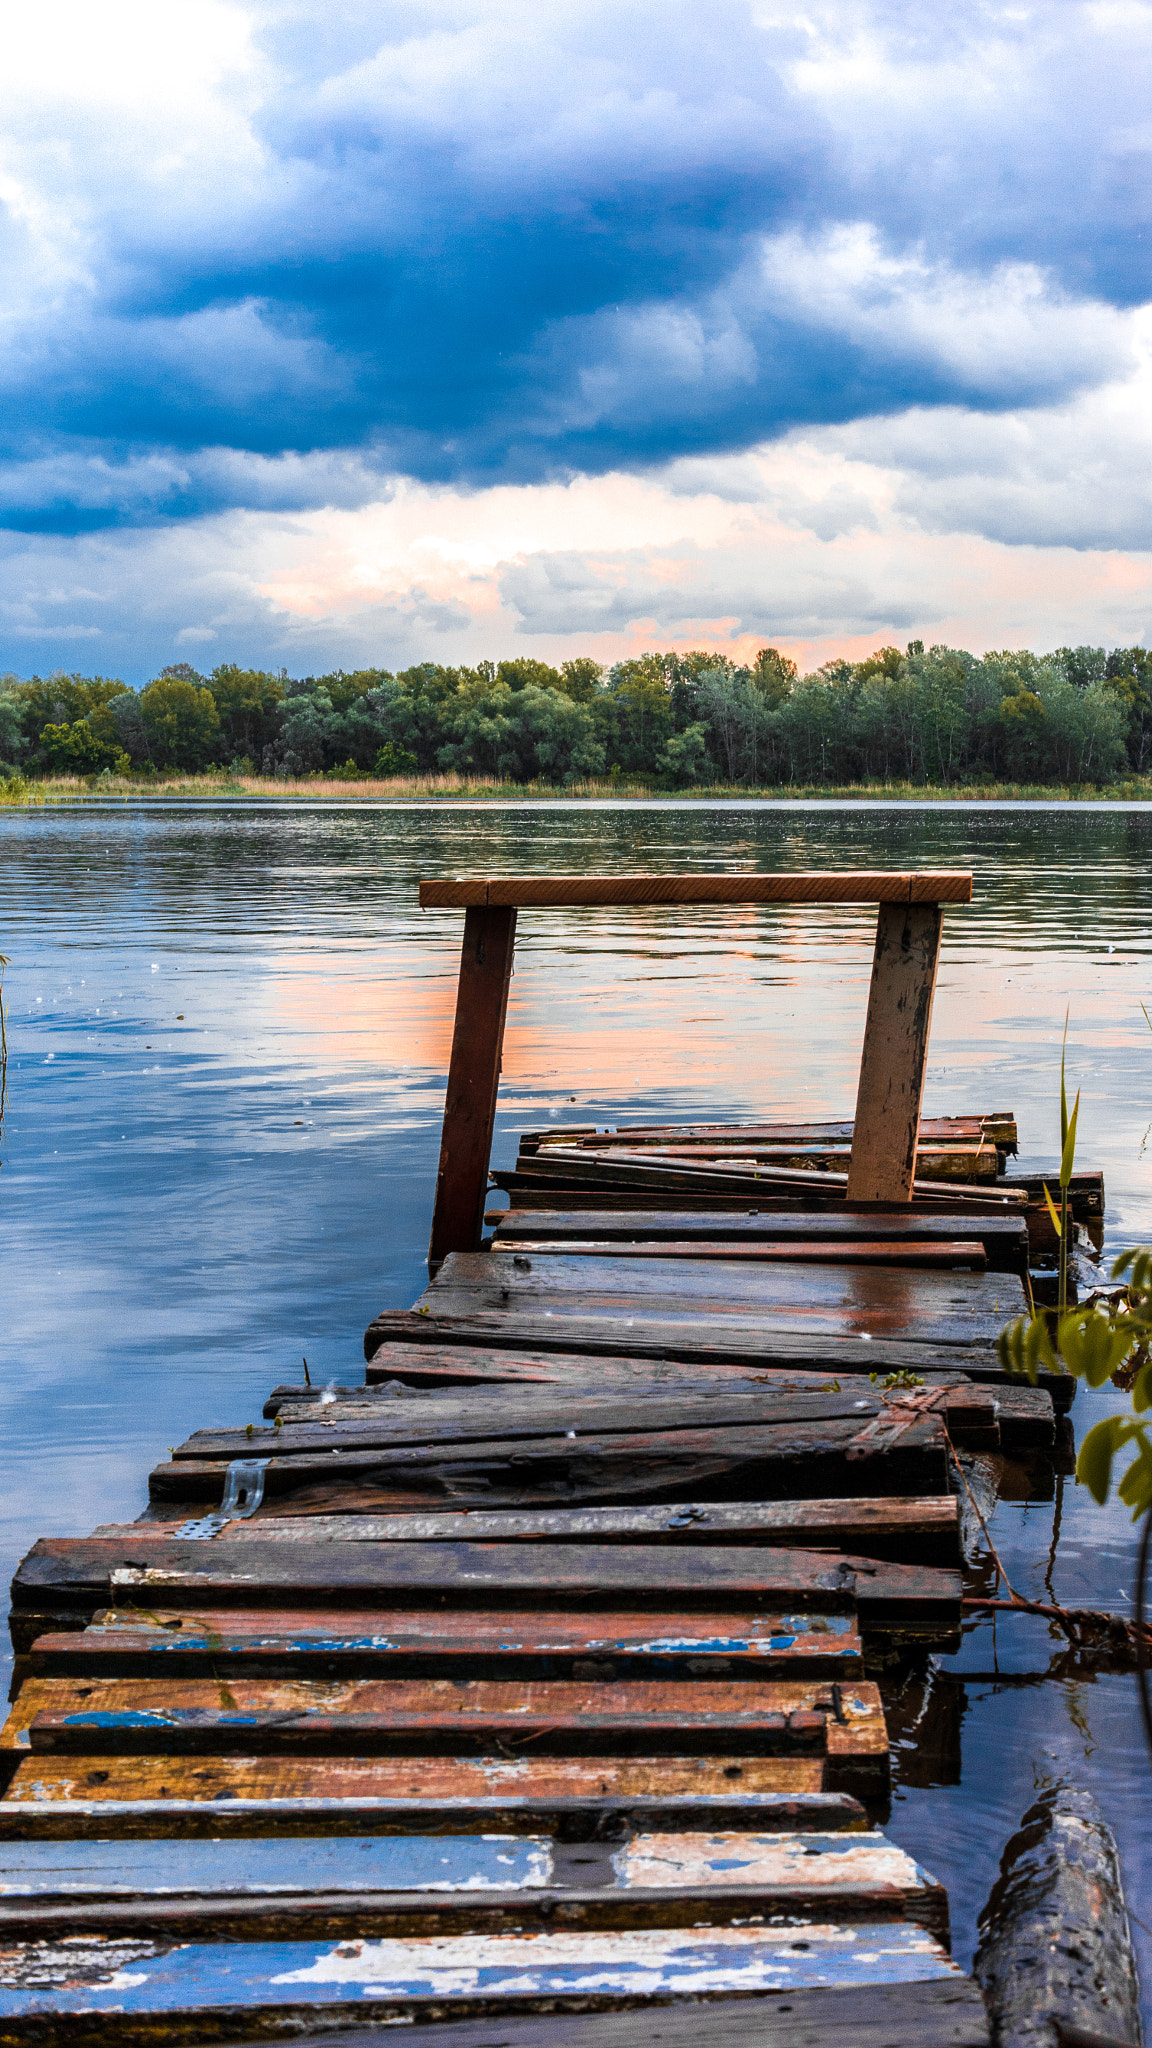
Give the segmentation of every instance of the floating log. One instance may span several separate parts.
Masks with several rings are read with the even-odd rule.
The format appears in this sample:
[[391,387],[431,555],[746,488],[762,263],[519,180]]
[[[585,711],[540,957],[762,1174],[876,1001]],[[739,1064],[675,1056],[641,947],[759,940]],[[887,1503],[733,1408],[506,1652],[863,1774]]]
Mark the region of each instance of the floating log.
[[995,2022],[1000,2048],[1059,2048],[1060,2022],[1111,2042],[1140,2041],[1140,1999],[1116,1841],[1092,1795],[1062,1785],[1045,1793],[1028,1812],[1003,1853],[999,1878],[982,1913],[974,1971]]

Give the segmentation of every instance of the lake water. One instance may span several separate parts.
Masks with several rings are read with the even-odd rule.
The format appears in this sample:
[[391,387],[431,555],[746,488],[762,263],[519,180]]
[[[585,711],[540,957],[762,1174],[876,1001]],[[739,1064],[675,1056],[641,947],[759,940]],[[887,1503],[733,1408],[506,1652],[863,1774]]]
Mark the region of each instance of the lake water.
[[[1080,1163],[1105,1169],[1110,1249],[1152,1234],[1152,963],[1152,817],[1147,810],[687,803],[590,806],[140,808],[0,812],[0,951],[7,954],[8,1096],[0,1152],[5,1570],[40,1533],[82,1533],[143,1507],[147,1469],[196,1426],[257,1420],[268,1388],[309,1364],[313,1380],[360,1381],[362,1329],[380,1308],[409,1305],[422,1286],[460,937],[460,914],[417,911],[417,878],[471,872],[972,866],[976,902],[947,914],[925,1110],[1015,1109],[1024,1157],[1050,1162],[1057,1148],[1060,1034],[1069,1009],[1068,1077],[1082,1091]],[[519,1127],[540,1122],[851,1115],[875,913],[832,906],[521,913],[495,1156],[510,1158]],[[1039,1620],[974,1624],[961,1651],[893,1705],[901,1777],[890,1830],[950,1887],[957,1955],[966,1963],[1003,1844],[1041,1785],[1063,1776],[1096,1789],[1120,1840],[1152,2013],[1152,1785],[1131,1675],[1047,1674],[1061,1647]],[[1050,1502],[1001,1503],[993,1532],[1019,1591],[1125,1611],[1132,1588],[1134,1544],[1125,1510],[1098,1511],[1070,1479]],[[1078,1433],[1117,1400],[1111,1392],[1077,1399]]]

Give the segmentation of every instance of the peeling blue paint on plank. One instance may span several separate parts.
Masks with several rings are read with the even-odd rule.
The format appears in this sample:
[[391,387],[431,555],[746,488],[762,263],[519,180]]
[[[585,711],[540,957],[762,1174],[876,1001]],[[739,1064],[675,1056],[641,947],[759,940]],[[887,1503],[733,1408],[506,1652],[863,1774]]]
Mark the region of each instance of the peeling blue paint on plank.
[[188,1944],[164,1951],[145,1941],[66,1940],[9,1947],[0,1958],[0,2016],[11,2019],[39,2014],[204,2012],[214,2007],[344,2007],[365,2013],[368,2001],[404,2007],[426,2001],[497,1999],[523,2002],[674,1996],[919,1982],[961,1975],[941,1946],[920,1927],[902,1922],[862,1926],[802,1925],[798,1927],[481,1935],[416,1939]]
[[137,1843],[48,1841],[7,1845],[0,1849],[0,1900],[37,1896],[213,1894],[322,1891],[507,1890],[548,1885],[552,1877],[552,1845],[546,1839],[492,1834],[458,1838],[429,1836],[304,1837],[287,1839],[149,1841]]

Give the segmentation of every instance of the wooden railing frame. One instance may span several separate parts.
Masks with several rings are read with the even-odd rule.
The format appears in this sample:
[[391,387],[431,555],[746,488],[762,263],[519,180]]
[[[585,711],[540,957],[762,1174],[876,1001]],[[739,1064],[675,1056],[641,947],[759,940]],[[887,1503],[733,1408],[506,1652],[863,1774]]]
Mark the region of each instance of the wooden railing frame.
[[846,1195],[849,1202],[911,1201],[944,905],[971,902],[972,874],[966,871],[769,874],[489,877],[420,882],[420,907],[465,909],[459,983],[429,1253],[433,1273],[450,1251],[474,1251],[481,1242],[518,909],[527,907],[582,908],[635,905],[747,904],[772,902],[877,903],[877,926]]

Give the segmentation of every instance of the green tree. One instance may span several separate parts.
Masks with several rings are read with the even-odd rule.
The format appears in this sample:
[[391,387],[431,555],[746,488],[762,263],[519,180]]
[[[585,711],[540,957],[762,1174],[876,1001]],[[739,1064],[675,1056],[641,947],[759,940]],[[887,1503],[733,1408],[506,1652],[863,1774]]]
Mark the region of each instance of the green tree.
[[[241,668],[235,664],[222,664],[214,669],[206,684],[211,693],[219,719],[217,754],[225,763],[244,756],[259,762],[265,747],[274,739],[277,709],[284,697],[284,679],[265,671]],[[195,678],[197,685],[204,685],[205,678]]]
[[199,686],[183,677],[161,676],[151,681],[140,696],[140,709],[153,761],[159,767],[172,767],[189,773],[203,767],[211,760],[219,728],[219,718],[212,692],[205,686]]
[[752,681],[770,706],[778,707],[789,695],[797,680],[797,664],[773,647],[766,647],[759,650],[751,671]]

